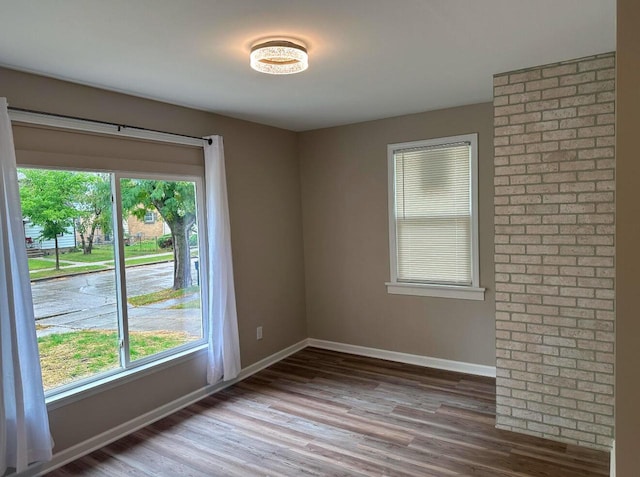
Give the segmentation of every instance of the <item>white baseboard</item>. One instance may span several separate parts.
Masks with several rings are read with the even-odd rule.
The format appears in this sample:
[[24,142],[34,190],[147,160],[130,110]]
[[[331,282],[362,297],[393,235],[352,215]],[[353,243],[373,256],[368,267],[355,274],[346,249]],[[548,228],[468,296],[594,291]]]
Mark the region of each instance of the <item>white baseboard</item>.
[[310,338],[307,341],[309,346],[329,350],[399,362],[438,369],[458,372],[475,375],[491,377],[496,377],[496,367],[430,357],[426,356],[410,354],[373,348],[335,342]]
[[610,477],[615,477],[616,473],[616,457],[615,444],[615,440],[613,440],[610,455]]
[[306,339],[295,344],[242,369],[236,379],[206,386],[166,404],[102,433],[55,454],[50,462],[30,466],[27,470],[19,474],[9,474],[5,477],[29,477],[42,475],[107,445],[113,442],[178,411],[214,393],[222,390],[299,351],[308,346]]
[[304,339],[299,342],[273,354],[241,370],[238,377],[234,381],[227,383],[230,385],[242,380],[262,370],[307,347],[308,345],[308,339]]
[[212,394],[243,380],[269,366],[309,346],[317,348],[382,359],[433,368],[483,376],[496,377],[495,367],[448,360],[341,343],[309,338],[301,341],[291,346],[269,356],[243,369],[235,379],[203,387],[151,411],[55,454],[50,462],[30,466],[26,471],[19,474],[9,474],[5,477],[28,477],[39,476],[51,471],[111,443],[186,407]]

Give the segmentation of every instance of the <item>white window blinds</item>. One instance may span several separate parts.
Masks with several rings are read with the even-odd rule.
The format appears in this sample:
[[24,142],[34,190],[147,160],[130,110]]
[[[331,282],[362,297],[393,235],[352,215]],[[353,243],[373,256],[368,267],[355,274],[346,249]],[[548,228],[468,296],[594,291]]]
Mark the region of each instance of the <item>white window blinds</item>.
[[472,286],[473,278],[472,251],[472,206],[471,181],[472,177],[471,144],[468,141],[393,150],[395,213],[396,269],[398,282],[415,282]]

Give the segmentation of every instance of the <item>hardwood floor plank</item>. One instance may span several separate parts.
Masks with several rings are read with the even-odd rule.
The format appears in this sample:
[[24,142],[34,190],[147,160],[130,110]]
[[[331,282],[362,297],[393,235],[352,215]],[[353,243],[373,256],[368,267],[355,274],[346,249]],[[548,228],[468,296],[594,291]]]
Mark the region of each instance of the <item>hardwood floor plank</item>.
[[495,380],[487,378],[316,349],[307,348],[239,383],[194,404],[51,473],[53,477],[84,476],[108,477],[189,476],[216,476],[233,477],[256,476],[361,476],[436,477],[463,476],[488,477],[600,477],[608,475],[608,453],[495,429]]

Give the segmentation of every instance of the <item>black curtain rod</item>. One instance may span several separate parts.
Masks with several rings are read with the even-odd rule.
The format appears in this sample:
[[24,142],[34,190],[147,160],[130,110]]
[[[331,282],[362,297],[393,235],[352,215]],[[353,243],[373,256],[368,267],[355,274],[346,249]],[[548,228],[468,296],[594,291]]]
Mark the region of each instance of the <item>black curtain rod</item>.
[[119,132],[123,128],[134,129],[136,130],[153,132],[165,134],[206,141],[207,141],[210,146],[212,143],[212,139],[207,139],[200,137],[155,130],[147,128],[114,123],[98,120],[90,119],[67,115],[56,114],[40,111],[9,106],[8,110],[39,114],[53,117],[60,118],[84,121],[106,125],[117,127]]

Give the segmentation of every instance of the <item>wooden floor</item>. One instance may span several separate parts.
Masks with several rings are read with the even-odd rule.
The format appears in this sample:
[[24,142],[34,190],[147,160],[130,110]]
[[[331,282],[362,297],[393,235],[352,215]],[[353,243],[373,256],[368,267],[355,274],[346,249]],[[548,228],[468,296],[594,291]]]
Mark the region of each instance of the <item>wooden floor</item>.
[[439,476],[467,475],[489,477],[512,476],[583,477],[608,475],[608,454],[494,429],[495,401],[494,380],[315,349],[307,348],[246,380],[49,474],[55,476],[83,475],[116,477],[125,476]]

